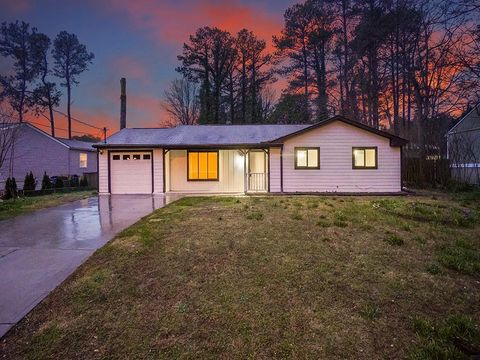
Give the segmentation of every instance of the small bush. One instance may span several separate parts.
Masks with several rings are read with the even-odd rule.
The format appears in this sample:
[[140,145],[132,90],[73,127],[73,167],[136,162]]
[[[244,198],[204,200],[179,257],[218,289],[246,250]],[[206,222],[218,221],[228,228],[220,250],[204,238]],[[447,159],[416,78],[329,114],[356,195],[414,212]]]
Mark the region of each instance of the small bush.
[[3,197],[3,199],[15,199],[18,195],[18,191],[16,181],[14,177],[10,178],[10,177],[6,179],[5,185],[5,189]]
[[48,176],[46,172],[45,171],[42,179],[42,183],[41,190],[47,190],[52,188],[52,183],[49,176]]
[[32,172],[30,170],[30,172],[26,174],[24,181],[23,190],[25,192],[31,192],[35,190],[37,183],[34,176]]
[[344,228],[348,226],[348,224],[344,221],[336,219],[335,219],[333,223],[333,225],[339,227]]
[[388,244],[394,246],[400,246],[404,245],[404,240],[397,235],[395,234],[391,234],[386,237],[384,241]]
[[64,187],[64,183],[62,178],[61,177],[57,177],[55,180],[54,187],[57,189],[59,189]]

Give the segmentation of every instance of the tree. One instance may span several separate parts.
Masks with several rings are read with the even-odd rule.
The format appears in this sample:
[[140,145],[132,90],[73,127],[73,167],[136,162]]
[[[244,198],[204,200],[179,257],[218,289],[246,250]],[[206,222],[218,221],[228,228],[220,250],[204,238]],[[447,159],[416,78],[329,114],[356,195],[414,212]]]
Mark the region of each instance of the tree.
[[283,93],[271,115],[269,122],[280,124],[302,124],[310,122],[310,113],[308,109],[308,100],[305,94],[295,94]]
[[262,113],[261,93],[263,88],[270,82],[274,81],[272,69],[266,69],[271,65],[272,59],[272,55],[266,53],[266,42],[256,37],[254,33],[246,29],[241,29],[237,35],[236,41],[236,45],[238,56],[237,68],[239,81],[240,103],[240,120],[242,123],[251,122],[261,122],[263,118]]
[[54,75],[65,81],[60,84],[67,88],[67,106],[68,128],[68,138],[72,139],[71,112],[71,94],[72,86],[79,84],[78,77],[80,74],[88,69],[88,65],[91,64],[94,58],[94,54],[87,51],[86,46],[80,43],[76,35],[63,31],[57,35],[54,41],[54,47],[52,53],[54,60]]
[[13,115],[13,111],[6,110],[2,107],[0,107],[0,170],[6,169],[8,166],[8,173],[11,177],[13,171],[12,167],[13,161],[13,155],[19,127],[14,119]]
[[5,185],[5,189],[3,197],[5,199],[13,199],[17,198],[18,194],[18,191],[16,181],[14,177],[8,177],[6,180]]
[[199,122],[204,123],[221,123],[220,119],[224,117],[222,113],[222,93],[229,75],[229,69],[231,69],[231,64],[235,59],[235,55],[234,40],[230,33],[216,28],[204,27],[197,30],[195,35],[191,35],[188,43],[184,43],[182,54],[177,57],[181,64],[176,70],[189,80],[200,83],[200,109]]
[[30,192],[34,191],[36,187],[36,183],[37,184],[34,176],[32,172],[30,170],[30,172],[26,174],[23,187],[24,194]]
[[78,136],[73,136],[72,139],[87,142],[96,143],[101,141],[101,138],[92,135],[86,134],[84,135]]
[[32,36],[34,44],[35,58],[38,59],[38,63],[41,82],[33,92],[33,101],[37,115],[39,114],[43,114],[46,109],[48,109],[51,128],[51,135],[55,138],[55,130],[54,113],[53,108],[59,105],[61,93],[57,89],[55,83],[48,81],[47,77],[50,75],[51,71],[49,68],[48,55],[51,42],[49,38],[44,34],[39,34],[37,33]]
[[294,5],[285,12],[284,19],[285,23],[281,36],[273,38],[277,51],[277,58],[284,60],[288,60],[287,64],[280,69],[280,73],[289,75],[290,81],[290,89],[295,90],[302,87],[305,97],[309,100],[312,92],[316,93],[316,116],[318,120],[328,116],[328,103],[327,58],[331,51],[330,46],[334,32],[333,22],[334,24],[333,12],[327,6],[327,2],[323,0],[308,0],[304,3]]
[[10,105],[16,112],[20,122],[24,121],[24,115],[32,102],[32,92],[30,87],[39,73],[38,62],[38,58],[34,55],[37,53],[33,50],[35,46],[34,36],[36,35],[36,28],[31,28],[29,24],[18,21],[14,23],[2,23],[0,30],[0,54],[5,57],[10,58],[13,62],[13,75],[0,75],[0,84],[3,89],[0,97],[6,97]]
[[164,92],[162,106],[173,119],[174,121],[183,125],[192,125],[197,123],[199,115],[199,98],[198,87],[192,82],[185,78],[173,80],[168,89]]
[[47,190],[52,188],[52,183],[49,176],[48,176],[46,172],[45,171],[42,180],[41,190]]

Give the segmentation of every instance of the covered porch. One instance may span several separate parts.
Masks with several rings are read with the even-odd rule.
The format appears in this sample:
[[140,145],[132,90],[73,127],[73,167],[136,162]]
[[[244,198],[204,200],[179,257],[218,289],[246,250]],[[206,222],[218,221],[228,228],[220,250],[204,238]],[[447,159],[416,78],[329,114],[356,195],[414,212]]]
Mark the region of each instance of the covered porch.
[[164,166],[165,193],[265,193],[269,191],[269,148],[226,148],[220,149],[188,148],[184,149],[174,148],[163,150]]

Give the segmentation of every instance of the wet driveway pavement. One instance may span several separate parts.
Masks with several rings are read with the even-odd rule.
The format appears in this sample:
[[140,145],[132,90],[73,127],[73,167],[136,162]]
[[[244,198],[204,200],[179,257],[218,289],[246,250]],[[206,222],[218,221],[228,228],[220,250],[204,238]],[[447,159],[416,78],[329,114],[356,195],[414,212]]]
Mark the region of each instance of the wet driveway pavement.
[[102,195],[86,199],[0,221],[0,338],[91,255],[94,251],[102,246],[120,231],[133,224],[142,217],[180,197],[169,195]]

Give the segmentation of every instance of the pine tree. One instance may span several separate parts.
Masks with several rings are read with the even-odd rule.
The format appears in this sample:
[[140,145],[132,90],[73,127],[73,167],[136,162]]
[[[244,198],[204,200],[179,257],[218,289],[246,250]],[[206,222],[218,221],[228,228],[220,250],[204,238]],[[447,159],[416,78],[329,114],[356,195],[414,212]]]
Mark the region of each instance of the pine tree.
[[52,188],[52,183],[49,177],[45,171],[43,178],[42,179],[42,185],[41,190],[47,190],[51,188]]

